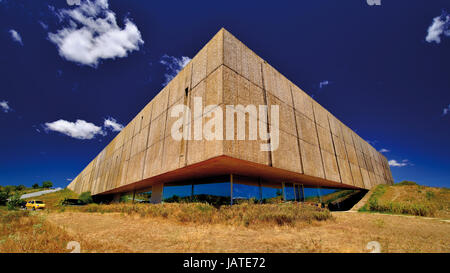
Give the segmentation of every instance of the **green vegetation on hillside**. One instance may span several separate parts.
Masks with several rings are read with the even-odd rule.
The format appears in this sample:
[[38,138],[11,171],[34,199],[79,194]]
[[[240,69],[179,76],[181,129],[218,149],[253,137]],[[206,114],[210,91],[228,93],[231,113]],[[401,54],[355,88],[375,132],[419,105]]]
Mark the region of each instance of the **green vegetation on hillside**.
[[404,181],[397,183],[392,186],[417,186],[419,185],[415,182],[411,181]]
[[403,214],[421,216],[439,217],[450,218],[450,191],[445,188],[437,188],[421,186],[414,182],[405,181],[392,186],[384,185],[378,185],[374,190],[368,201],[359,211],[377,212],[399,214]]

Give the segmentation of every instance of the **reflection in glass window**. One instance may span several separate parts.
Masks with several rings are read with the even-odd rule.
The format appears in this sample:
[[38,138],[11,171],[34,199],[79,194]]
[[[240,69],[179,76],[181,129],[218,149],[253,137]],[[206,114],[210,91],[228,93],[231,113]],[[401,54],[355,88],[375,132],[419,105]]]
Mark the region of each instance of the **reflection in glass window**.
[[305,201],[308,202],[320,202],[319,193],[319,192],[318,188],[313,188],[305,187],[304,189]]
[[135,202],[142,203],[149,203],[151,199],[152,192],[151,190],[149,191],[136,193],[135,200]]
[[247,201],[249,200],[254,203],[255,203],[259,202],[261,194],[260,189],[260,188],[257,184],[255,185],[249,185],[245,184],[233,183],[233,203],[239,203],[243,201]]
[[284,186],[285,191],[285,195],[286,201],[296,201],[296,194],[295,196],[294,188],[293,184],[289,183],[285,183],[285,188]]
[[201,184],[195,184],[193,194],[193,202],[206,202],[214,206],[229,205],[231,200],[230,196],[231,192],[231,186],[229,182],[225,182],[223,183]]
[[190,185],[183,185],[179,186],[171,185],[164,185],[163,194],[163,198],[164,202],[169,202],[167,203],[174,202],[180,202],[185,201],[185,202],[189,201],[189,200],[191,196],[192,186]]
[[280,188],[267,187],[263,185],[262,188],[262,203],[278,203],[282,201],[282,189]]

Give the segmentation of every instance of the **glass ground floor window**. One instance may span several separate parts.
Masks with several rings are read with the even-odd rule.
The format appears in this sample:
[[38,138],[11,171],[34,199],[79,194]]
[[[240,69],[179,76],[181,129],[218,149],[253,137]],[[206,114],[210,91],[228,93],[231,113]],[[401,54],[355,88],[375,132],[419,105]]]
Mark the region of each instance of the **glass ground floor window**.
[[135,196],[135,201],[139,203],[149,203],[151,201],[151,197],[152,193],[151,189],[147,189],[146,191],[142,192],[137,192]]
[[306,202],[327,204],[335,201],[353,192],[352,190],[335,189],[309,186],[298,183],[284,182],[286,183],[268,181],[258,178],[238,176],[226,176],[205,180],[195,180],[182,182],[166,183],[164,184],[162,201],[167,202],[206,202],[216,206],[234,204],[238,204],[246,202],[255,203],[277,203],[285,201],[292,202]]
[[230,204],[231,187],[230,182],[223,182],[219,181],[211,182],[199,180],[195,181],[196,180],[182,183],[168,183],[164,184],[163,193],[163,201],[168,203],[179,202],[206,202],[213,205],[217,206],[222,205],[226,205]]

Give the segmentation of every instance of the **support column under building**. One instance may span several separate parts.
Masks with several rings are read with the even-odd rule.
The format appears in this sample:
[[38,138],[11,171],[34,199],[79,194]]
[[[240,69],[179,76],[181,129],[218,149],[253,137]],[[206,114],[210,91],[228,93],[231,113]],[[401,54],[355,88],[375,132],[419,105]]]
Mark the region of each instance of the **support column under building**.
[[163,192],[163,188],[164,184],[160,184],[156,185],[153,185],[152,188],[152,193],[150,202],[154,204],[159,203],[163,202],[162,201]]

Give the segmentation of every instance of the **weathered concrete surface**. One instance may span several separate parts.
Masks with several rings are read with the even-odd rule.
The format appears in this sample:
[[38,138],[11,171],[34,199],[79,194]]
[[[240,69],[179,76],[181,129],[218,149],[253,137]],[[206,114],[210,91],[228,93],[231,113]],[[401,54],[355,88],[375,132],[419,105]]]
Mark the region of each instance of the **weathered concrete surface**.
[[[393,184],[393,178],[386,158],[309,96],[223,28],[200,51],[172,81],[139,112],[136,116],[67,187],[77,192],[91,191],[93,195],[129,191],[179,179],[192,179],[199,177],[221,175],[232,173],[252,175],[256,178],[264,175],[273,180],[340,187],[369,189],[378,184]],[[280,121],[277,125],[271,121],[271,111],[265,119],[256,118],[257,127],[266,126],[272,129],[279,129],[279,148],[272,152],[261,151],[260,145],[270,143],[266,140],[248,140],[249,113],[236,112],[234,119],[240,114],[245,115],[246,140],[237,140],[238,133],[235,126],[234,140],[227,140],[224,127],[222,140],[174,140],[171,135],[172,125],[179,119],[170,116],[172,107],[183,104],[193,109],[194,97],[202,97],[203,106],[216,105],[210,112],[191,116],[189,120],[187,113],[182,113],[184,125],[191,126],[201,119],[204,125],[214,117],[217,109],[222,109],[225,128],[226,105],[278,105]],[[215,158],[222,158],[213,164],[203,164]],[[255,171],[242,169],[243,165],[255,167]],[[230,162],[225,160],[238,159],[242,163]]]

